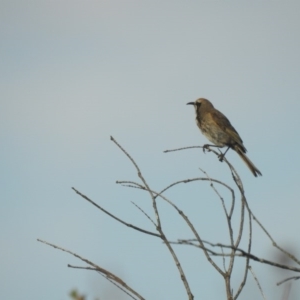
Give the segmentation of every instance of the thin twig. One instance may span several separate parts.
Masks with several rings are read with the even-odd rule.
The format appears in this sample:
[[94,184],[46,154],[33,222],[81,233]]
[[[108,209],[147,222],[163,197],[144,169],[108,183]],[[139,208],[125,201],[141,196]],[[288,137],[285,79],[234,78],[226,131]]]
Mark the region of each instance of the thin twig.
[[114,219],[126,226],[141,232],[151,235],[161,238],[161,237],[159,234],[145,230],[141,228],[126,222],[120,219],[103,208],[97,204],[89,198],[83,194],[73,187],[72,188],[76,193],[89,202],[109,216]]
[[[149,193],[152,200],[153,208],[156,216],[157,224],[157,229],[159,232],[161,228],[161,223],[156,203],[155,198],[148,185],[139,168],[137,164],[134,160],[124,148],[111,136],[110,138],[129,159],[132,163],[136,169],[137,171],[138,176],[141,180]],[[161,232],[160,233],[160,235],[162,235]]]
[[290,277],[285,279],[281,281],[276,284],[278,286],[290,280],[299,280],[300,278],[300,276],[292,276],[294,277]]
[[[162,194],[155,191],[151,191],[157,196],[158,196],[164,200],[172,206],[186,222],[192,231],[200,245],[201,245],[201,249],[203,249],[205,255],[208,260],[221,275],[224,276],[224,273],[216,264],[211,258],[206,250],[206,249],[198,233],[191,222],[190,222],[188,218],[183,212],[183,211],[178,208],[173,202],[168,199],[163,195]],[[145,191],[145,188],[141,186],[139,186],[137,187]],[[170,244],[169,240],[168,243]]]
[[266,298],[264,294],[261,286],[251,266],[249,264],[248,268],[252,274],[252,275],[256,282],[259,289],[264,300],[266,300]]
[[254,220],[261,228],[269,238],[271,241],[274,247],[276,248],[287,256],[298,264],[300,264],[300,260],[299,260],[293,255],[284,249],[279,246],[278,245],[272,237],[271,235],[265,228],[261,223],[256,217],[253,213],[251,210],[251,212],[252,216]]
[[113,281],[105,275],[100,272],[95,268],[89,267],[83,267],[75,266],[68,264],[68,267],[76,269],[80,269],[91,270],[95,271],[106,279],[114,285],[123,292],[133,299],[135,300],[138,299],[134,297],[128,292],[118,284],[117,283]]
[[155,223],[148,214],[140,207],[135,203],[132,201],[130,202],[139,209],[148,219],[152,222],[155,227],[156,225]]
[[179,260],[175,252],[164,233],[163,228],[162,230],[161,222],[158,210],[156,201],[156,197],[154,195],[147,182],[143,176],[137,164],[134,160],[122,146],[111,136],[111,139],[121,150],[130,160],[136,169],[138,174],[139,179],[140,178],[144,185],[143,189],[148,191],[152,200],[152,204],[156,218],[157,223],[156,226],[156,230],[158,231],[161,238],[164,242],[172,256],[175,262],[177,268],[180,274],[180,276],[185,288],[189,299],[191,300],[195,299],[192,293],[188,282]]
[[[248,252],[247,253],[245,266],[243,279],[242,282],[241,282],[236,294],[233,299],[237,299],[239,295],[244,287],[246,283],[248,272],[250,262],[250,258],[249,255],[251,254],[252,238],[252,220],[250,210],[248,209],[249,228],[248,248]],[[248,205],[246,201],[246,205],[248,208]]]
[[[273,261],[267,260],[259,257],[240,248],[236,248],[235,251],[240,253],[235,253],[236,258],[237,257],[247,257],[252,260],[275,267],[292,271],[296,272],[300,272],[300,268],[298,268],[291,266],[280,264]],[[192,243],[197,241],[196,239],[184,240],[181,239],[177,241],[179,242],[172,242],[173,244],[186,245],[193,246],[203,249],[198,244]],[[212,242],[202,240],[204,244],[207,244],[213,247],[228,248],[232,249],[232,247],[233,246],[220,243],[210,243]],[[213,252],[212,250],[206,247],[206,251],[211,251],[213,256],[222,256],[224,255],[221,253]],[[230,256],[232,254],[228,253],[223,254],[226,256]]]
[[182,150],[191,149],[199,148],[197,149],[202,148],[203,150],[203,146],[188,146],[190,147],[185,147],[174,149],[162,151],[165,153],[173,152]]
[[[217,194],[221,201],[222,205],[226,218],[229,234],[231,245],[234,246],[233,236],[233,232],[231,224],[231,218],[228,213],[226,208],[225,203],[223,198],[215,187],[213,183],[212,178],[210,178],[210,177],[207,172],[206,172],[200,168],[199,168],[206,176],[209,179],[211,188],[213,189],[216,194]],[[233,208],[233,204],[231,207]]]
[[76,257],[90,265],[98,271],[106,276],[111,280],[122,286],[122,287],[126,289],[139,298],[139,299],[144,300],[146,300],[145,299],[129,286],[120,278],[112,273],[101,267],[90,261],[71,251],[58,246],[42,240],[38,239],[36,240],[38,241],[54,248],[70,254]]
[[[214,153],[218,158],[221,152],[219,149],[219,153],[210,147],[198,146],[187,146],[189,147],[185,147],[174,149],[162,151],[165,153],[190,149],[201,148],[205,151]],[[223,161],[227,164],[231,171],[233,177],[236,177],[236,180],[240,182],[239,183],[242,187],[242,183],[240,178],[234,167],[230,164],[226,158],[227,157],[223,157]]]

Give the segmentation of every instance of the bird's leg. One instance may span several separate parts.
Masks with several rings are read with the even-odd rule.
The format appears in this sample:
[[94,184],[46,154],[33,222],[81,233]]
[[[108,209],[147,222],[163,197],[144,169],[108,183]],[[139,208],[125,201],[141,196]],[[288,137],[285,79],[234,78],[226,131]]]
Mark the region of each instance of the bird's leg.
[[218,157],[220,162],[221,161],[222,162],[224,157],[227,152],[231,147],[229,145],[228,147],[224,153],[219,155]]
[[209,151],[209,147],[217,147],[219,146],[208,144],[204,144],[202,147],[203,149],[204,154],[206,149],[207,150]]

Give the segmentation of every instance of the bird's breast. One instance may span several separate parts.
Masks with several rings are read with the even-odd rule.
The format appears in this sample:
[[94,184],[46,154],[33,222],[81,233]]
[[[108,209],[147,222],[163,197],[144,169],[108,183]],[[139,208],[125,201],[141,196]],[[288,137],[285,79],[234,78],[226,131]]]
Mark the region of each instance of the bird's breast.
[[220,147],[224,147],[227,143],[228,135],[227,137],[226,133],[213,123],[208,121],[204,119],[201,119],[196,117],[196,122],[203,135],[211,142],[217,146]]

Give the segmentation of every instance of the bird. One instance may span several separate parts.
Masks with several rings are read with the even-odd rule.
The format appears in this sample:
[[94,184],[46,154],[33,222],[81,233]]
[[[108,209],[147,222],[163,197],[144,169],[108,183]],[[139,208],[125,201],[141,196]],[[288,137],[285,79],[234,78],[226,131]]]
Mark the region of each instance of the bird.
[[219,156],[221,162],[229,149],[233,149],[238,154],[248,167],[255,177],[258,175],[262,176],[262,174],[246,155],[247,150],[246,149],[241,138],[238,133],[224,114],[214,108],[213,104],[208,100],[204,98],[199,98],[194,102],[190,102],[186,105],[193,105],[195,109],[196,115],[196,123],[202,133],[208,140],[215,145],[210,145],[206,144],[203,146],[203,150],[209,146],[212,146],[222,148],[228,146],[225,152]]

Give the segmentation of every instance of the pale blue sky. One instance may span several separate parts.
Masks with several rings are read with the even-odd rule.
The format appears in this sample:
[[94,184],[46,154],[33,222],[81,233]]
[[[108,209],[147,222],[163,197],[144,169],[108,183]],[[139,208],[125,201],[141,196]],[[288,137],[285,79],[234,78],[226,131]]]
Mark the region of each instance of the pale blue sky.
[[[228,153],[228,157],[242,177],[249,202],[254,212],[270,231],[278,242],[299,254],[300,247],[299,230],[299,189],[300,67],[299,2],[261,2],[155,1],[14,1],[0,1],[0,106],[1,178],[0,242],[0,299],[68,299],[67,294],[74,286],[91,297],[99,296],[105,299],[126,299],[99,275],[67,268],[67,264],[83,265],[80,261],[35,241],[40,238],[69,249],[115,272],[135,288],[147,299],[185,299],[185,292],[170,256],[159,240],[125,228],[98,211],[71,191],[72,185],[115,214],[134,224],[152,230],[151,225],[129,201],[134,201],[152,215],[150,199],[142,193],[115,185],[115,180],[138,180],[133,167],[109,139],[112,134],[136,160],[152,187],[158,190],[176,180],[201,176],[198,167],[205,169],[211,176],[230,183],[230,177],[225,166],[212,155],[195,150],[165,154],[164,149],[203,144],[207,142],[195,125],[193,108],[185,104],[205,96],[229,118],[242,137],[250,157],[264,175],[255,179],[235,153]],[[180,186],[168,195],[195,222],[204,238],[216,242],[223,239],[224,221],[218,201],[207,184]],[[224,299],[225,291],[223,282],[198,250],[179,247],[178,251],[196,299]],[[276,269],[252,263],[268,299],[280,299],[284,288],[274,285],[285,276]],[[161,207],[167,232],[171,239],[192,237],[183,223],[164,203]],[[276,257],[271,245],[255,226],[253,252],[268,259]],[[252,276],[240,299],[259,299],[259,293]],[[300,283],[294,281],[290,299],[298,299]],[[235,275],[238,280],[242,269],[238,263]]]

